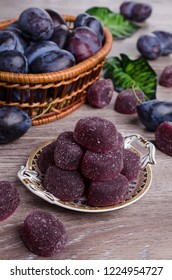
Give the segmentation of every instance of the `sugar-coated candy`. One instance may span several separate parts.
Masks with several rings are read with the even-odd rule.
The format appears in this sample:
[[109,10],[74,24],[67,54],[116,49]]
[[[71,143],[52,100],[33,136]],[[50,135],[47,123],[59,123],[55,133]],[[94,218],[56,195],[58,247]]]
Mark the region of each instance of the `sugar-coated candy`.
[[120,174],[112,180],[110,180],[103,182],[91,182],[89,188],[87,198],[87,203],[92,206],[98,207],[99,206],[108,206],[120,203],[124,200],[128,192],[129,185],[128,181],[126,177]]
[[54,159],[56,166],[57,166],[62,169],[69,170],[74,170],[80,168],[81,163],[84,153],[84,149],[80,145],[76,143],[73,137],[73,132],[68,131],[70,132],[66,133],[68,132],[61,134],[57,139],[54,154]]
[[141,166],[140,157],[137,153],[133,151],[128,149],[124,149],[123,161],[124,165],[123,170],[122,168],[121,174],[123,174],[127,178],[129,182],[131,182],[138,179],[141,170]]
[[167,155],[172,156],[172,122],[164,122],[158,126],[158,127],[155,132],[155,140],[157,148]]
[[25,218],[21,231],[21,236],[24,243],[28,248],[31,251],[36,254],[40,256],[46,257],[53,256],[57,254],[62,251],[62,249],[66,246],[67,242],[67,234],[64,226],[61,221],[51,214],[47,212],[39,210],[34,210]]
[[48,167],[55,164],[54,162],[54,158],[55,142],[57,141],[53,141],[53,142],[44,147],[43,148],[41,153],[37,160],[37,164],[41,172],[45,173]]
[[90,105],[97,108],[102,108],[109,104],[111,100],[113,95],[114,89],[113,83],[111,79],[103,79],[95,82],[89,87],[87,94],[87,100]]
[[120,132],[118,130],[117,135],[117,143],[115,147],[114,146],[113,151],[117,150],[121,150],[119,151],[123,152],[124,146],[124,138]]
[[119,93],[116,98],[114,106],[114,110],[118,112],[119,113],[129,115],[135,114],[137,112],[136,108],[139,103],[139,99],[141,102],[145,101],[144,95],[140,90],[136,90],[135,93],[137,96],[136,98],[135,96],[132,89],[128,89]]
[[159,78],[159,83],[161,86],[168,87],[168,88],[172,87],[172,65],[169,65],[165,67],[161,74]]
[[19,205],[20,201],[20,198],[18,190],[15,186],[8,181],[0,181],[0,222],[3,221],[13,214]]
[[112,179],[120,173],[123,167],[123,154],[120,150],[112,151],[105,153],[97,153],[87,150],[84,156],[82,163],[81,170],[83,175],[88,178],[94,181],[104,181]]
[[117,142],[117,130],[114,124],[111,122],[103,118],[99,117],[84,117],[86,118],[81,118],[76,124],[74,130],[74,137],[75,141],[84,147],[91,151],[103,153],[108,151],[112,149],[116,146]]
[[67,140],[68,141],[69,140],[70,142],[73,137],[73,131],[65,131],[61,133],[60,133],[57,138],[59,140]]
[[56,166],[50,166],[47,170],[43,181],[43,185],[46,190],[54,195],[54,196],[63,201],[72,201],[76,199],[78,199],[82,197],[85,191],[85,184],[83,176],[82,176],[78,170],[73,170],[71,171],[67,170],[63,170],[59,168]]

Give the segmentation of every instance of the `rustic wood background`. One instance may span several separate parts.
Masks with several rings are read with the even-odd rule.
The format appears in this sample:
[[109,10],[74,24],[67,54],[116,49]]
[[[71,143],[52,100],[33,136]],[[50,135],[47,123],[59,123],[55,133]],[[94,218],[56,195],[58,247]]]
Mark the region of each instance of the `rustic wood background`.
[[[142,199],[130,206],[120,210],[103,213],[81,213],[60,208],[61,207],[51,205],[28,191],[22,184],[17,177],[17,173],[21,165],[25,165],[28,157],[33,150],[45,141],[55,137],[60,133],[66,130],[72,130],[79,119],[85,116],[101,116],[113,122],[123,135],[137,133],[142,135],[149,140],[154,140],[154,133],[146,131],[139,121],[137,116],[127,116],[116,113],[113,108],[116,92],[110,104],[105,109],[94,109],[84,104],[80,109],[60,120],[44,125],[32,127],[23,137],[10,144],[0,146],[0,180],[8,180],[13,183],[18,187],[22,201],[14,214],[6,220],[0,224],[0,259],[30,259],[42,259],[42,258],[30,252],[24,245],[20,238],[19,229],[27,215],[34,209],[41,209],[49,212],[57,216],[64,224],[68,233],[69,241],[67,247],[58,255],[48,259],[89,259],[172,259],[172,191],[171,176],[172,158],[156,150],[156,157],[157,165],[152,167],[153,178],[151,188]],[[52,0],[46,1],[0,0],[0,20],[18,17],[21,12],[26,8],[31,6],[54,9],[63,14],[69,14],[76,15],[93,6],[107,6],[112,10],[118,12],[122,1],[98,0],[77,1],[71,0],[56,1]],[[157,30],[172,31],[172,4],[171,0],[152,0],[151,4],[153,8],[153,12],[150,18],[143,24],[141,29],[131,37],[120,41],[115,40],[111,51],[109,55],[113,55],[117,56],[121,53],[125,53],[134,58],[139,56],[136,46],[137,38],[142,34]],[[172,64],[172,56],[158,58],[156,61],[151,61],[150,63],[159,76],[166,65]],[[163,100],[172,100],[172,90],[158,86],[157,91],[157,98]]]

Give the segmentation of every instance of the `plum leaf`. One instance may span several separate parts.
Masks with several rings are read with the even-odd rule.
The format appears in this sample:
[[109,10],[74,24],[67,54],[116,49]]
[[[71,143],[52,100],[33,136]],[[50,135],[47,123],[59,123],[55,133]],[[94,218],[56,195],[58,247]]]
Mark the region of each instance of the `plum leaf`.
[[117,92],[121,92],[121,91],[126,89],[130,89],[133,83],[135,85],[135,89],[140,90],[144,93],[145,99],[148,100],[155,99],[156,97],[157,80],[157,76],[155,72],[144,57],[139,57],[138,59],[132,60],[126,55],[124,54],[120,54],[121,58],[115,57],[113,57],[107,58],[105,64],[103,68],[103,74],[104,78],[109,78],[113,81],[114,87]]
[[124,16],[118,13],[115,13],[108,8],[104,7],[92,7],[85,12],[89,14],[89,15],[94,16],[101,22],[103,26],[107,27],[112,34],[113,37],[119,39],[123,39],[129,37],[134,33],[141,27],[135,24],[135,23],[128,20],[124,18]]

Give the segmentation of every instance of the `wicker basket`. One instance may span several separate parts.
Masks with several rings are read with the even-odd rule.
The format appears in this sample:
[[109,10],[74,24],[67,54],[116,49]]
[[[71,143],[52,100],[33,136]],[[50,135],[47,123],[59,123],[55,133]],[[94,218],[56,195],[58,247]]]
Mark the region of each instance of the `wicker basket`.
[[[0,72],[0,86],[3,91],[5,87],[6,96],[5,101],[0,100],[0,106],[5,105],[17,106],[23,109],[31,116],[33,125],[37,125],[51,122],[61,118],[70,113],[76,109],[85,102],[87,88],[97,80],[100,78],[101,71],[106,57],[110,50],[112,45],[112,37],[108,29],[104,28],[105,38],[105,42],[101,50],[91,57],[76,65],[67,69],[61,71],[39,74],[21,74],[6,72]],[[68,26],[72,29],[75,18],[74,16],[65,16]],[[14,19],[2,22],[0,22],[0,29],[4,28],[14,21]],[[13,102],[13,92],[14,90],[19,92],[19,100]],[[25,93],[29,91],[29,99],[27,102],[23,102]],[[39,102],[35,100],[39,93]]]

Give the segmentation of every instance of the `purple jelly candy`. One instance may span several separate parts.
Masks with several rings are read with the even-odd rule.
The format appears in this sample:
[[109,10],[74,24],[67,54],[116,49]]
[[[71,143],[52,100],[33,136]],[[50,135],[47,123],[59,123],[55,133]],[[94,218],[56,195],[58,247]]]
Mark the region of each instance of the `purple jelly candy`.
[[[118,112],[118,113],[132,115],[130,114],[134,114],[137,112],[136,108],[139,103],[139,102],[134,95],[132,89],[128,89],[121,92],[117,95],[114,106],[114,110]],[[136,93],[138,98],[141,102],[145,100],[144,96],[142,92],[138,90],[136,90]]]
[[103,118],[97,117],[86,117],[81,119],[76,123],[74,131],[74,137],[75,141],[84,147],[94,152],[98,152],[103,153],[109,151],[115,147],[117,143],[117,130],[114,124],[111,122]]
[[172,65],[169,65],[165,67],[161,74],[159,78],[159,83],[161,86],[168,87],[168,88],[172,87]]
[[119,132],[117,132],[117,142],[115,146],[112,150],[114,151],[118,150],[122,151],[120,152],[123,153],[124,145],[124,139],[121,133]]
[[69,140],[70,142],[72,138],[73,140],[73,131],[65,131],[61,133],[60,133],[57,138],[59,140],[67,140],[68,141]]
[[24,221],[24,223],[21,230],[21,236],[23,241],[28,248],[29,250],[38,255],[41,256],[47,257],[55,255],[60,252],[61,252],[64,247],[66,246],[67,242],[67,236],[65,228],[61,221],[56,218],[52,215],[50,213],[38,210],[35,210],[29,214]]
[[59,137],[58,138],[56,142],[56,145],[54,153],[54,159],[56,166],[57,166],[62,169],[69,170],[74,170],[80,168],[81,163],[84,153],[84,149],[80,145],[76,143],[73,137],[73,132],[66,132],[66,134],[64,133]]
[[137,180],[138,180],[139,174],[140,174],[141,168],[140,156],[133,151],[128,149],[124,149],[124,153],[123,158],[124,166],[121,172],[128,180],[130,182]]
[[71,171],[65,170],[63,170],[55,166],[50,166],[47,170],[43,181],[43,185],[46,190],[51,193],[55,196],[63,201],[74,201],[72,200],[78,199],[82,197],[85,191],[85,184],[83,176],[81,175],[79,171],[75,170]]
[[172,156],[172,122],[162,122],[164,123],[160,124],[156,130],[155,135],[155,139],[157,148],[167,155]]
[[114,205],[120,203],[125,200],[126,195],[128,192],[129,185],[128,181],[126,177],[120,174],[117,176],[112,180],[101,182],[91,182],[89,188],[87,198],[87,203],[92,206],[98,207],[99,206],[107,206]]
[[112,98],[114,90],[114,87],[111,79],[104,79],[94,82],[89,88],[87,94],[87,100],[90,105],[97,108],[102,108],[109,104]]
[[39,169],[40,169],[41,172],[45,173],[48,167],[55,164],[54,162],[54,158],[55,142],[57,141],[53,141],[53,142],[49,144],[43,148],[41,153],[37,160],[37,164]]
[[3,221],[13,214],[19,205],[20,201],[19,193],[17,188],[9,182],[7,181],[0,181],[0,221]]
[[97,153],[90,151],[87,150],[84,156],[81,169],[83,175],[88,178],[94,181],[104,181],[112,179],[120,173],[123,167],[123,154],[120,150],[112,151],[105,153]]

